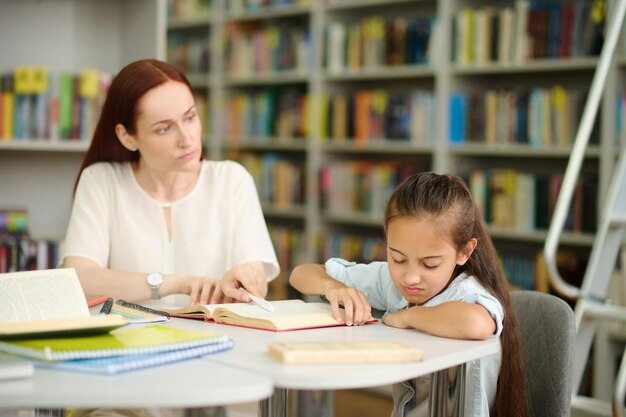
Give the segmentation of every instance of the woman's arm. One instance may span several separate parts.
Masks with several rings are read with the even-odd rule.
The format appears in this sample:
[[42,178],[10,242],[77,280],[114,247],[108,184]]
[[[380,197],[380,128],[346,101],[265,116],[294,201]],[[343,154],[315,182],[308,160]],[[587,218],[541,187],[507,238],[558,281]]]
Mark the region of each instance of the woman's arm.
[[472,304],[462,301],[450,301],[434,306],[416,306],[387,315],[383,319],[384,324],[400,328],[414,328],[438,336],[462,339],[486,339],[496,332],[496,323],[486,308],[478,304]]
[[[125,272],[102,268],[94,261],[83,257],[73,256],[67,256],[60,267],[74,268],[79,278],[83,291],[87,297],[106,295],[116,298],[121,298],[134,302],[151,299],[151,291],[146,280],[148,271],[144,272]],[[159,290],[161,297],[173,294],[188,294],[190,298],[190,304],[206,304],[223,302],[223,297],[218,280],[205,277],[198,277],[180,274],[164,275],[164,281]]]
[[335,319],[342,320],[339,310],[339,304],[343,305],[346,316],[345,320],[348,325],[365,323],[371,316],[371,308],[365,296],[361,291],[347,286],[328,275],[322,265],[314,264],[305,264],[295,267],[290,277],[290,284],[299,291],[304,294],[313,295],[324,295],[330,303]]

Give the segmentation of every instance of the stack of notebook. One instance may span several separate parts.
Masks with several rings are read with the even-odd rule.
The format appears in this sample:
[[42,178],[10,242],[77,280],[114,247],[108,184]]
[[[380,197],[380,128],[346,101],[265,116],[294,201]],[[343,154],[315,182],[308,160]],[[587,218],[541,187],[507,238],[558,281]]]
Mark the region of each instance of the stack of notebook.
[[26,358],[34,362],[36,366],[74,371],[103,374],[114,374],[198,357],[230,349],[233,345],[233,340],[224,335],[190,331],[155,324],[138,328],[120,329],[104,334],[89,336],[10,340],[0,341],[0,350]]

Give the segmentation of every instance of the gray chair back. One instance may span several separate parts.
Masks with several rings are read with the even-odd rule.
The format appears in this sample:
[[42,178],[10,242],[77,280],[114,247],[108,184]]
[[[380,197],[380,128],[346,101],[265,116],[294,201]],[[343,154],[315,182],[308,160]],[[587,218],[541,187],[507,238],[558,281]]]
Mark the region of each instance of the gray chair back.
[[555,296],[535,291],[511,291],[512,304],[519,328],[527,380],[530,416],[539,416],[562,417],[570,416],[571,401],[572,395],[573,361],[575,337],[575,318],[571,307],[563,300]]

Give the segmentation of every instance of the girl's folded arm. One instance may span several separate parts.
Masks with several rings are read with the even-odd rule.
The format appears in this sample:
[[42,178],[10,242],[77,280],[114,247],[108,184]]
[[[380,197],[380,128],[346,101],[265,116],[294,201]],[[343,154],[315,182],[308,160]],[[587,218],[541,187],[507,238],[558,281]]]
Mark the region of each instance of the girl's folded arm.
[[407,328],[414,328],[438,336],[465,339],[486,339],[493,335],[496,330],[496,324],[494,319],[486,308],[478,304],[472,304],[461,301],[450,301],[434,306],[416,306],[387,315],[383,319],[384,323],[394,327]]

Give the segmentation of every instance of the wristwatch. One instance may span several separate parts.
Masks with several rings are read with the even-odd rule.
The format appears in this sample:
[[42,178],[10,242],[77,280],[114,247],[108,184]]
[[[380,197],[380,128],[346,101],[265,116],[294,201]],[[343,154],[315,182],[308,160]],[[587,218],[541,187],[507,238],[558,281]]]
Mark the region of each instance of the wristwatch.
[[158,272],[152,272],[147,275],[146,281],[151,290],[151,298],[156,300],[161,298],[159,291],[160,286],[164,281],[164,277],[162,273]]

